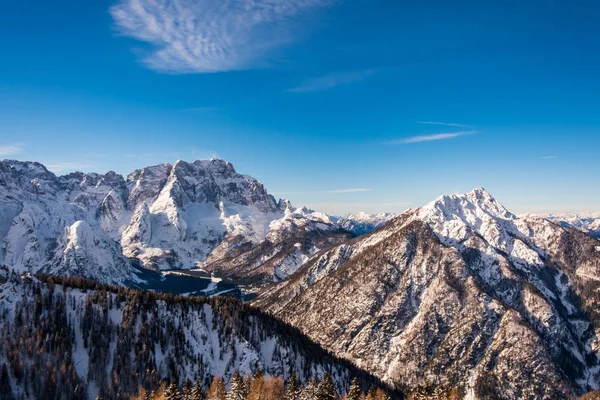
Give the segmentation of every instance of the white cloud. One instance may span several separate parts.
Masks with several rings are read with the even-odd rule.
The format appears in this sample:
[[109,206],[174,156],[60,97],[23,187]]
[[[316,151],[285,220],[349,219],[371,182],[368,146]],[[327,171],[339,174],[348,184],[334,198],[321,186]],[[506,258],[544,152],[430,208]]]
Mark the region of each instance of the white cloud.
[[331,190],[327,192],[329,193],[333,193],[337,194],[350,193],[365,192],[372,191],[372,189],[370,188],[347,188],[349,189],[345,189]]
[[555,159],[559,157],[557,156],[543,156],[545,157],[540,157],[540,159],[545,160],[551,159]]
[[458,131],[460,132],[445,133],[441,133],[429,135],[424,135],[416,136],[398,140],[394,140],[389,142],[391,144],[408,144],[424,142],[431,141],[445,140],[452,139],[457,137],[470,135],[477,134],[479,131]]
[[287,90],[287,92],[299,93],[306,92],[310,92],[333,88],[337,86],[357,82],[365,79],[373,75],[376,71],[372,69],[367,69],[369,70],[336,73],[320,77],[309,79],[303,82],[298,86]]
[[298,31],[296,23],[302,15],[313,9],[331,4],[333,0],[119,0],[116,5],[110,8],[110,12],[120,33],[151,44],[154,49],[142,60],[148,67],[157,71],[171,73],[205,73],[246,69],[262,64],[274,50],[295,40]]
[[12,144],[0,145],[0,156],[8,156],[16,154],[21,152],[23,147],[23,145],[19,143],[14,143]]
[[425,125],[432,125],[445,126],[452,127],[469,128],[470,126],[465,124],[453,123],[440,122],[432,121],[415,121],[415,123]]

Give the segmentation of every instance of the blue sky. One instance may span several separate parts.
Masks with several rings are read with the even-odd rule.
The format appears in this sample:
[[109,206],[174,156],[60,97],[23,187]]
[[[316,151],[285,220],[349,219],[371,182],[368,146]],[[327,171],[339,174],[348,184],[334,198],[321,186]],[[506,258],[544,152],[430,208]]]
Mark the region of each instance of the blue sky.
[[105,172],[111,169],[124,174],[145,165],[217,156],[232,162],[239,171],[258,177],[275,195],[331,213],[397,211],[418,206],[446,192],[464,192],[481,185],[515,212],[600,210],[600,181],[597,164],[600,141],[600,4],[593,1],[483,1],[277,0],[121,0],[117,1],[29,0],[0,4],[0,157],[41,161],[58,174],[76,170]]

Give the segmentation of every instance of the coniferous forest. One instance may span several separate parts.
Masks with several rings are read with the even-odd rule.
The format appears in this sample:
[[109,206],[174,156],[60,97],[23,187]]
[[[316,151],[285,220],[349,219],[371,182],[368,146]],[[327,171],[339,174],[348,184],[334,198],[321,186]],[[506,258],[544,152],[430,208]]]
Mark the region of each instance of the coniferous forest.
[[0,387],[3,399],[125,399],[129,398],[178,399],[312,399],[361,398],[363,392],[371,399],[401,398],[400,392],[391,390],[378,380],[345,360],[337,358],[321,348],[291,326],[236,299],[223,297],[189,297],[102,285],[88,279],[26,274],[20,275],[3,267],[0,271]]

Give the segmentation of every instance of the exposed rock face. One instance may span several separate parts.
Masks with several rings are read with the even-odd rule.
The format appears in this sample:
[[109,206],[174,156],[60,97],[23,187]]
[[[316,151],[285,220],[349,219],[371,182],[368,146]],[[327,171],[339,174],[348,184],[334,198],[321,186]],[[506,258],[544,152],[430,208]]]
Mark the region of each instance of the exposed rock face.
[[600,295],[600,258],[594,250],[599,241],[575,229],[567,229],[540,218],[517,218],[481,188],[465,195],[443,196],[420,209],[408,211],[376,231],[341,244],[316,255],[285,282],[265,289],[255,303],[283,318],[338,355],[348,358],[389,382],[404,386],[410,390],[427,387],[459,387],[469,398],[534,399],[570,398],[599,386],[600,322],[598,310]]
[[349,215],[337,219],[336,221],[341,228],[358,236],[372,231],[382,226],[399,215],[400,214],[388,213],[368,214],[364,212],[360,212],[358,213]]
[[305,209],[296,209],[288,202],[274,199],[259,181],[249,176],[238,174],[230,163],[219,159],[151,166],[134,171],[125,179],[112,171],[104,175],[78,172],[58,177],[38,163],[4,160],[0,165],[0,262],[18,270],[43,271],[59,274],[85,276],[106,283],[128,284],[137,280],[128,258],[149,269],[192,268],[206,263],[223,273],[257,282],[283,279],[306,261],[315,253],[353,235],[340,228],[331,217]]
[[257,283],[283,280],[296,271],[316,253],[353,237],[353,234],[341,228],[331,216],[304,208],[294,208],[287,201],[283,217],[270,223],[268,232],[263,240],[256,244],[245,248],[240,245],[237,252],[222,252],[219,247],[207,261],[205,268],[214,271],[218,271],[234,278],[238,281]]
[[534,214],[530,214],[530,216],[545,218],[562,226],[575,228],[583,231],[597,238],[600,238],[600,212],[586,212],[582,213],[556,213]]
[[111,172],[104,175],[78,173],[57,177],[40,164],[5,160],[0,163],[0,262],[20,271],[30,270],[35,271],[42,270],[49,273],[72,275],[83,275],[100,281],[125,284],[135,280],[127,261],[121,254],[120,247],[110,236],[122,212],[122,205],[127,194],[125,182],[121,176]]

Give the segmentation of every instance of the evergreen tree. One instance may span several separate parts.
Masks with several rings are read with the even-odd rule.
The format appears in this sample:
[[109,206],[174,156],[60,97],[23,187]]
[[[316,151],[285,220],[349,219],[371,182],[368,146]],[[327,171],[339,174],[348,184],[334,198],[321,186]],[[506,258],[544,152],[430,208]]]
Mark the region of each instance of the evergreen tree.
[[202,389],[199,379],[196,379],[190,395],[190,399],[187,400],[203,400],[203,396]]
[[331,376],[327,371],[323,377],[318,387],[318,391],[317,398],[319,400],[336,400],[337,396],[335,391],[335,387]]
[[316,380],[312,380],[307,383],[307,384],[301,391],[300,396],[300,400],[317,400],[318,392],[318,381]]
[[182,397],[177,384],[175,380],[172,380],[170,385],[167,388],[165,392],[165,400],[182,400]]
[[361,391],[358,379],[355,377],[352,381],[347,394],[346,396],[347,400],[360,400],[362,394]]
[[237,371],[235,371],[230,381],[230,388],[226,398],[229,400],[244,400],[246,396],[245,389],[245,384],[243,379]]
[[294,371],[287,383],[285,393],[285,400],[299,400],[300,390],[299,385],[296,374]]
[[192,386],[192,382],[188,379],[187,378],[184,382],[183,387],[183,391],[182,389],[183,394],[182,398],[185,400],[190,400],[191,398]]

